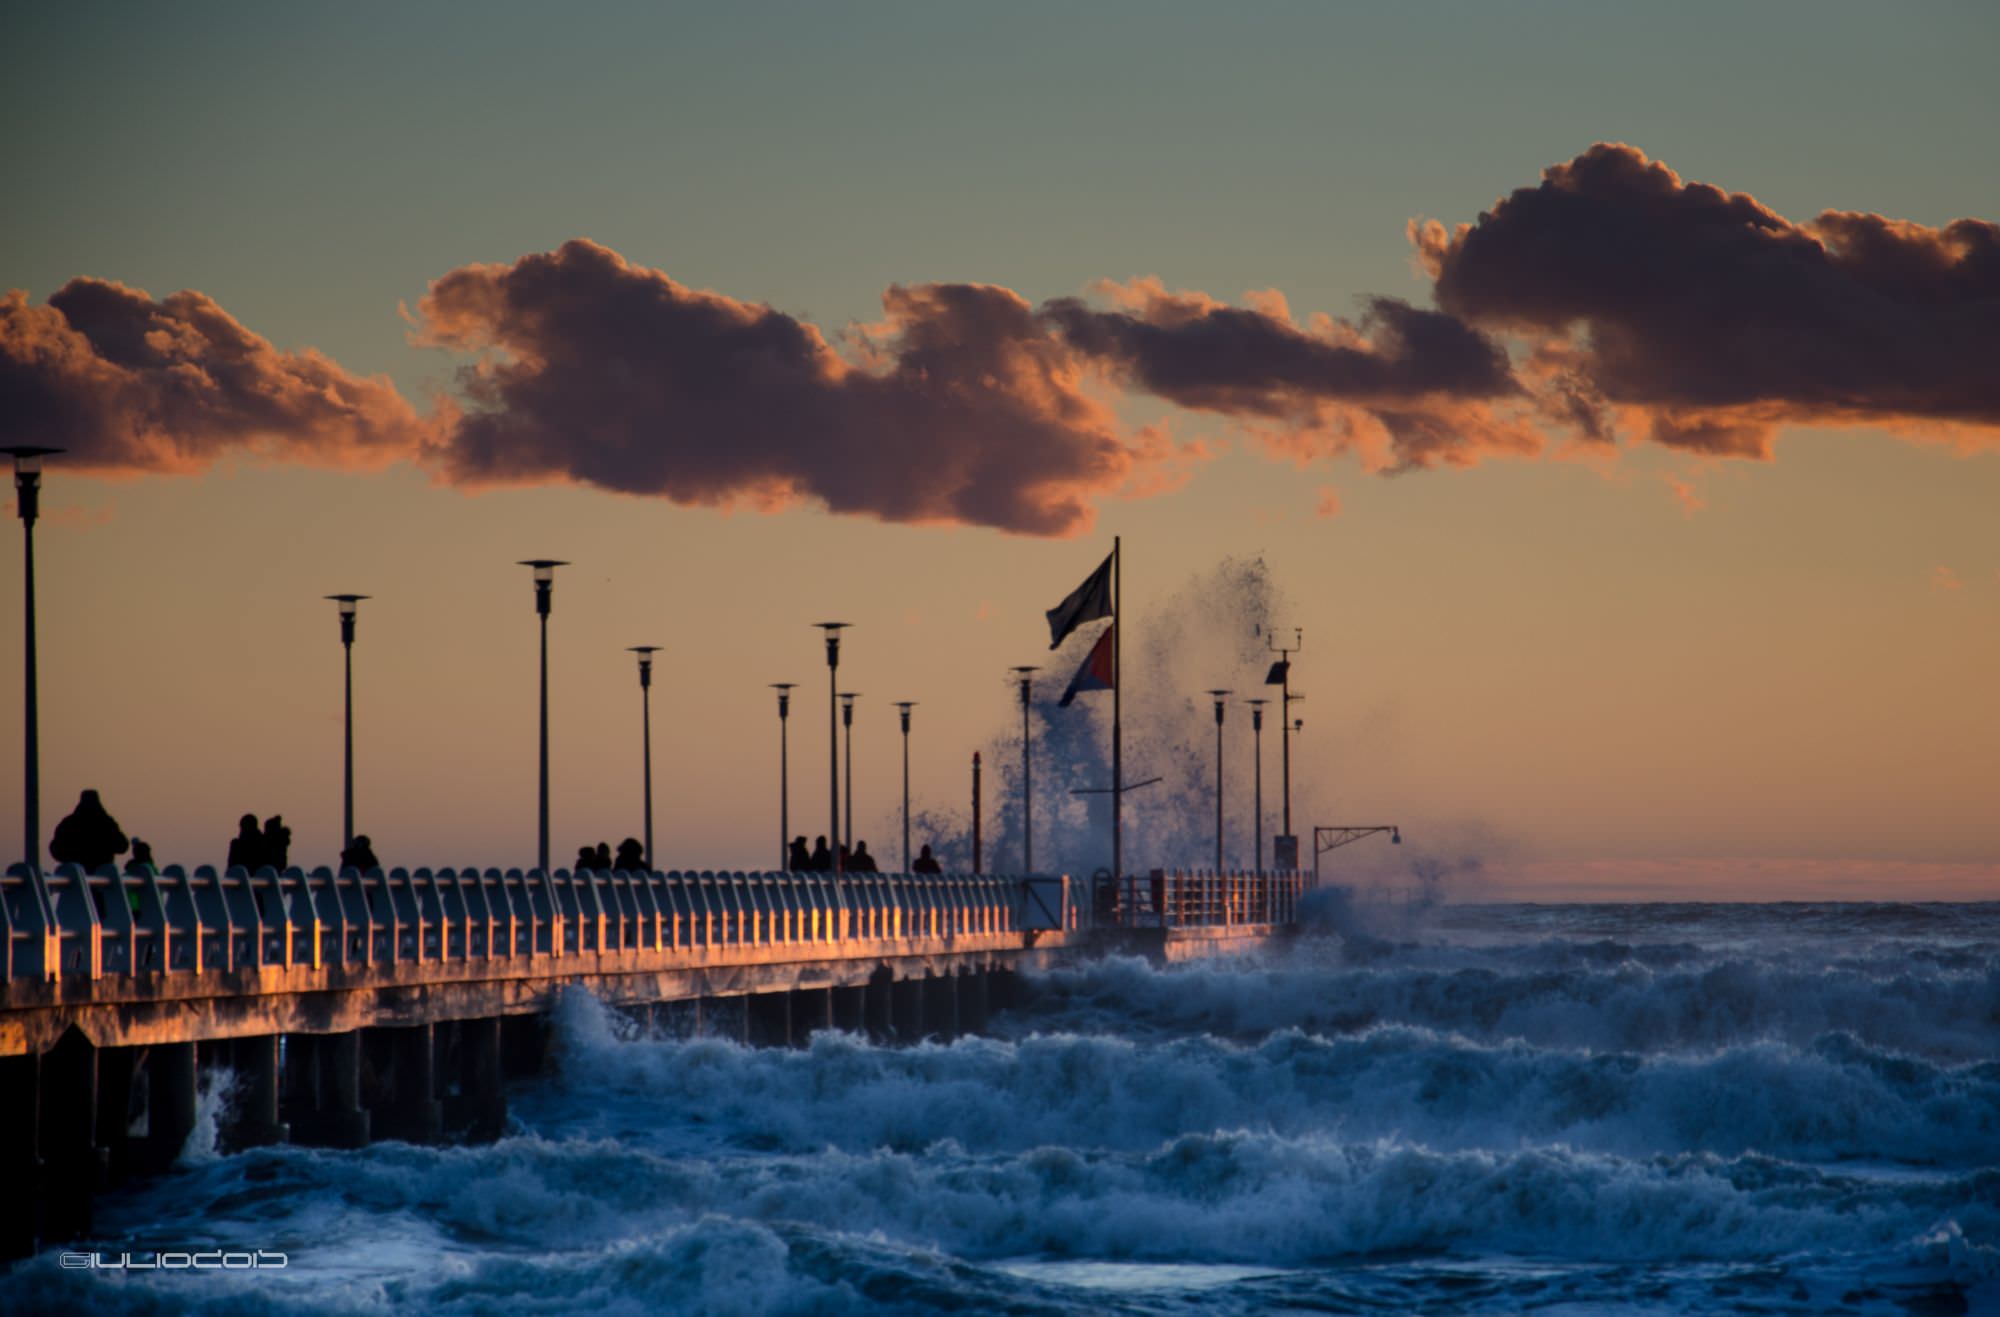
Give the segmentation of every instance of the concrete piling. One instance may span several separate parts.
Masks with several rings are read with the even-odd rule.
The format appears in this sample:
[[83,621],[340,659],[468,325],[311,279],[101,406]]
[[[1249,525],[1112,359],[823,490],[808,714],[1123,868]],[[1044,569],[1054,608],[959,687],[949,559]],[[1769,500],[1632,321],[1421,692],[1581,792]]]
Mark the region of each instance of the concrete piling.
[[30,1256],[37,1250],[41,1233],[41,1206],[43,1195],[43,1167],[39,1148],[40,1053],[30,1053],[0,1057],[0,1180],[9,1187],[0,1196],[0,1261]]
[[105,1177],[108,1159],[96,1143],[97,1081],[97,1048],[78,1030],[72,1026],[42,1058],[40,1106],[40,1152],[44,1170],[43,1239],[54,1241],[72,1240],[91,1234],[94,1196]]

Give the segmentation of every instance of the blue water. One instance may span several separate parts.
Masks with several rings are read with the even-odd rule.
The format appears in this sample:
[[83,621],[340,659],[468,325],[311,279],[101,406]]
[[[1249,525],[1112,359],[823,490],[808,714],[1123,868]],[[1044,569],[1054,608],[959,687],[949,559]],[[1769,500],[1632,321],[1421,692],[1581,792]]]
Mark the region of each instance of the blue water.
[[512,1091],[513,1136],[482,1148],[379,1146],[355,1154],[280,1148],[218,1158],[195,1141],[177,1172],[99,1205],[107,1245],[283,1249],[285,1271],[117,1276],[60,1271],[48,1256],[0,1280],[0,1308],[93,1310],[809,1313],[886,1310],[1096,1314],[1253,1311],[1942,1313],[2000,1311],[2000,905],[1447,906],[1430,912],[1322,910],[1315,933],[1264,959],[1161,970],[1119,959],[1035,979],[1034,1003],[996,1018],[993,1036],[896,1050],[825,1034],[799,1052],[646,1037],[584,996],[567,1000],[557,1023],[561,1073]]

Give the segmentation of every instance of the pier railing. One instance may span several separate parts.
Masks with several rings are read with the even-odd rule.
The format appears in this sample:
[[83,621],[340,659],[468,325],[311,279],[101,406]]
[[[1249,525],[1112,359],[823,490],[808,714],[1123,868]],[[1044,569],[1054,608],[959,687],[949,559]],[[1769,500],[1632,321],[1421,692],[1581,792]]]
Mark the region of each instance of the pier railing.
[[1127,927],[1225,927],[1239,925],[1284,925],[1296,922],[1298,902],[1308,883],[1308,875],[1301,871],[1155,870],[1147,878],[1129,877],[1119,892],[1115,911],[1100,911],[1100,921]]
[[596,952],[667,952],[705,948],[824,947],[864,940],[939,939],[1079,928],[1085,921],[1065,878],[821,873],[523,871],[519,869],[259,870],[167,867],[157,871],[84,873],[70,864],[43,874],[16,863],[0,881],[0,918],[4,918],[0,982],[114,978],[282,967],[316,968],[545,960]]

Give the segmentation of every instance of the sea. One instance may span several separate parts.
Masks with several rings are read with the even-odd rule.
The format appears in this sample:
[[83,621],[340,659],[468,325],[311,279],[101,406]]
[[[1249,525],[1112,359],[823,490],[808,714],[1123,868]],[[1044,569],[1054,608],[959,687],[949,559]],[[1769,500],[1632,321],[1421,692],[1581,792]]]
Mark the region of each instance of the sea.
[[51,1252],[0,1277],[0,1311],[29,1312],[854,1313],[1876,1313],[1910,1315],[2000,1312],[2000,904],[1369,905],[1323,893],[1302,936],[1255,958],[1164,967],[1115,958],[1029,978],[1030,1001],[996,1017],[989,1035],[896,1048],[830,1032],[793,1051],[652,1035],[580,993],[559,1007],[552,1072],[510,1090],[511,1134],[487,1146],[213,1151],[214,1101],[175,1171],[99,1202],[97,1249],[282,1252],[284,1265],[209,1272],[66,1270]]

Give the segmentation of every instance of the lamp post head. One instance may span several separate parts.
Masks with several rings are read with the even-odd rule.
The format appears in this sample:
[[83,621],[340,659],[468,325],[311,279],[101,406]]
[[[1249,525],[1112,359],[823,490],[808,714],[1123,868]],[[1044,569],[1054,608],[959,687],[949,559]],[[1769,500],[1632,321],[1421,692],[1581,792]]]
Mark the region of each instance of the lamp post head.
[[1392,844],[1401,845],[1400,831],[1399,827],[1391,827],[1391,840]]
[[538,559],[534,560],[521,560],[518,564],[532,568],[536,594],[536,609],[538,614],[545,617],[550,613],[553,572],[556,567],[565,566],[567,561]]
[[911,723],[911,709],[918,703],[914,701],[896,701],[895,706],[899,711],[901,730],[905,735],[910,731]]
[[841,704],[843,726],[852,727],[854,702],[858,697],[860,692],[838,692]]
[[1036,665],[1016,665],[1009,669],[1015,674],[1019,685],[1021,701],[1024,708],[1028,707],[1031,701],[1032,675],[1040,669]]
[[811,624],[824,630],[826,634],[826,643],[827,663],[830,668],[837,667],[838,661],[841,630],[851,625],[844,622],[830,621]]
[[59,447],[25,445],[0,447],[0,451],[13,456],[17,494],[17,511],[21,519],[31,527],[37,518],[42,459],[46,456],[67,451]]
[[650,687],[653,660],[652,655],[660,651],[663,647],[652,645],[626,647],[638,656],[639,676],[642,689]]
[[789,712],[790,692],[798,684],[789,682],[769,683],[769,685],[778,692],[778,708],[781,721],[787,719]]
[[1253,730],[1261,731],[1263,723],[1263,706],[1269,702],[1266,698],[1253,698],[1245,701],[1252,708]]
[[337,603],[340,620],[342,643],[349,646],[353,643],[355,632],[355,624],[358,602],[370,596],[355,594],[337,594],[323,597]]
[[1215,721],[1220,726],[1224,722],[1225,697],[1233,692],[1229,689],[1210,689],[1205,692],[1214,698]]

